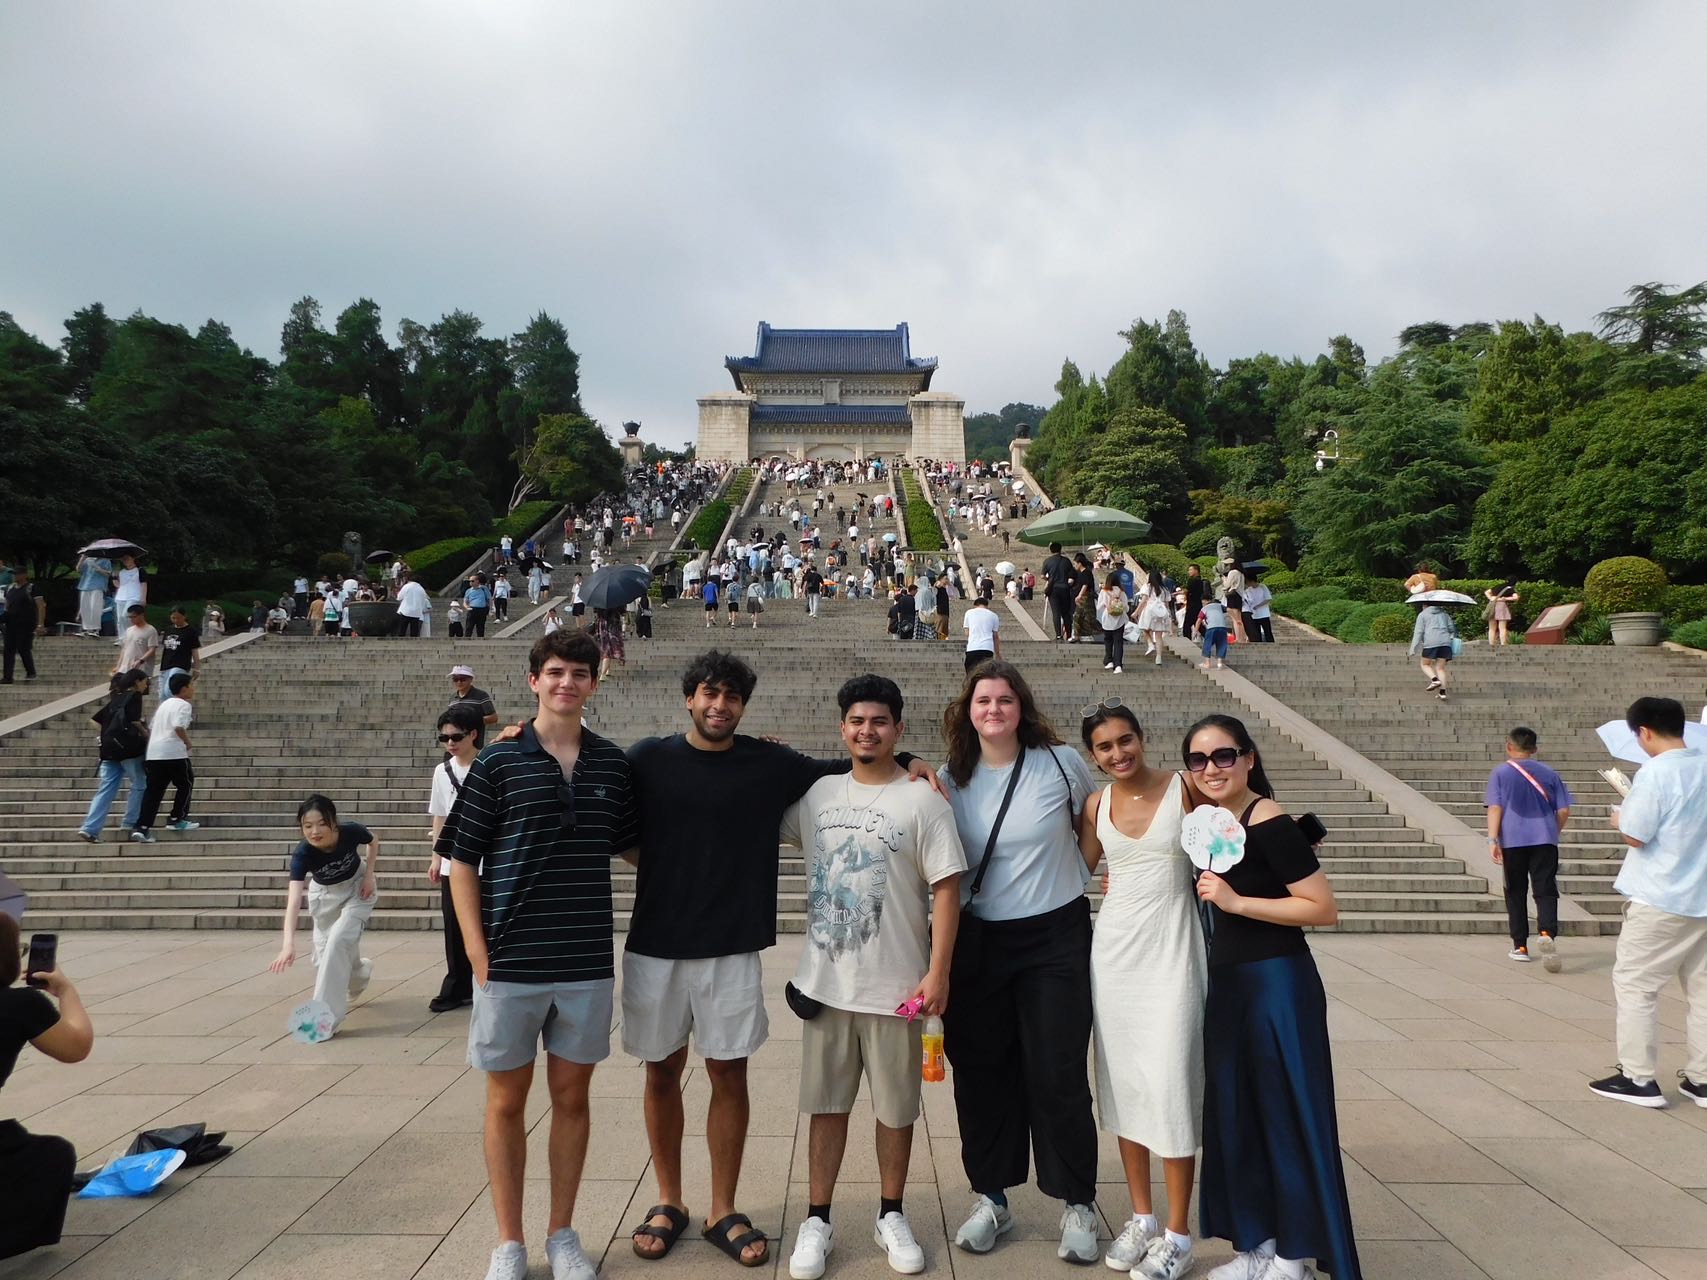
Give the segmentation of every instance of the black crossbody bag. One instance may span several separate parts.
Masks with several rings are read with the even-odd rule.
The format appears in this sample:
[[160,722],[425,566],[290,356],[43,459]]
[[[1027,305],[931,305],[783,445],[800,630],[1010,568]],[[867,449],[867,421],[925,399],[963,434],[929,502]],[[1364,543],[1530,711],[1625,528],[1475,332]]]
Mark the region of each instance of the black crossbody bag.
[[[962,907],[951,968],[968,974],[980,967],[985,939],[985,922],[969,910],[975,903],[988,869],[1000,831],[1021,777],[1026,750],[1022,744],[972,884],[968,901]],[[1049,756],[1060,772],[1067,789],[1066,814],[1069,828],[1073,830],[1073,812],[1071,784],[1059,759],[1050,751]]]
[[447,759],[442,766],[455,794],[451,811],[447,816],[438,836],[433,843],[433,853],[445,857],[451,856],[454,847],[463,796],[462,791],[463,784],[458,781]]

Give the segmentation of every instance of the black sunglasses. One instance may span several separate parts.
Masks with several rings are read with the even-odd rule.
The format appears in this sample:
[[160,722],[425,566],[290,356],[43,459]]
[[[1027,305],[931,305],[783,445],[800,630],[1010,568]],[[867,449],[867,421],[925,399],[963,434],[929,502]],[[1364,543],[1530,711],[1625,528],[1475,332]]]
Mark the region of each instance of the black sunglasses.
[[1120,696],[1116,695],[1104,699],[1100,702],[1085,705],[1080,708],[1082,718],[1089,719],[1104,710],[1113,710],[1125,706]]
[[437,736],[437,741],[442,744],[449,743],[459,743],[470,735],[466,732],[458,732],[460,733],[444,734],[442,733]]
[[1211,762],[1220,770],[1230,769],[1241,757],[1251,754],[1247,748],[1220,748],[1208,753],[1196,752],[1187,752],[1183,760],[1187,769],[1194,773],[1203,773]]

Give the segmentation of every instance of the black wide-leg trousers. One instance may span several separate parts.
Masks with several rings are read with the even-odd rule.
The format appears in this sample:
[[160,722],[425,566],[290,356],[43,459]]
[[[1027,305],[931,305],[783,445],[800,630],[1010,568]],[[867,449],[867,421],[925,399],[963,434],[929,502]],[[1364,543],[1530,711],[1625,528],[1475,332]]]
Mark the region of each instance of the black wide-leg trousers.
[[945,1046],[952,1068],[964,1168],[973,1190],[987,1195],[1028,1181],[1028,1154],[1035,1154],[1038,1187],[1048,1196],[1075,1204],[1091,1204],[1095,1195],[1097,1143],[1087,1065],[1092,1019],[1090,975],[1091,923],[1088,900],[1080,898],[1059,909],[1021,920],[977,922],[978,942],[956,948],[951,975],[951,997],[945,1019]]

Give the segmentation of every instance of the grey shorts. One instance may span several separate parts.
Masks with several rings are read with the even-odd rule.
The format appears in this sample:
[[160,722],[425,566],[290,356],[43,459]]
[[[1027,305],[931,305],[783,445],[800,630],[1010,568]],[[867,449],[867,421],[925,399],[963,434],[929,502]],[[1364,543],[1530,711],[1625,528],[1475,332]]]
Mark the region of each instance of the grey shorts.
[[701,1057],[717,1060],[738,1060],[752,1056],[768,1039],[768,1016],[764,1002],[762,965],[759,952],[695,959],[664,959],[625,950],[623,959],[622,1034],[623,1051],[646,1062],[660,1062],[687,1044],[691,1035]]
[[582,982],[557,984],[490,981],[486,985],[475,984],[469,1034],[468,1063],[476,1069],[491,1072],[512,1070],[533,1063],[542,1042],[547,1054],[586,1066],[603,1060],[609,1055],[614,996],[614,978]]

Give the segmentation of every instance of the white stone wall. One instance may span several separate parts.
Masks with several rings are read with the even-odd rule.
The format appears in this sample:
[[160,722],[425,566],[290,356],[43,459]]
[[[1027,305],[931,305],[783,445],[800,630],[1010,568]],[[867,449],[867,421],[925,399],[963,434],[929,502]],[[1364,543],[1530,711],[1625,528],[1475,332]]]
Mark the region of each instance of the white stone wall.
[[909,456],[936,460],[965,462],[963,422],[964,418],[964,401],[957,396],[944,392],[922,392],[908,401],[913,427]]
[[745,461],[754,456],[750,436],[750,413],[753,397],[743,392],[716,392],[698,399],[699,421],[695,456],[702,461],[728,460]]

